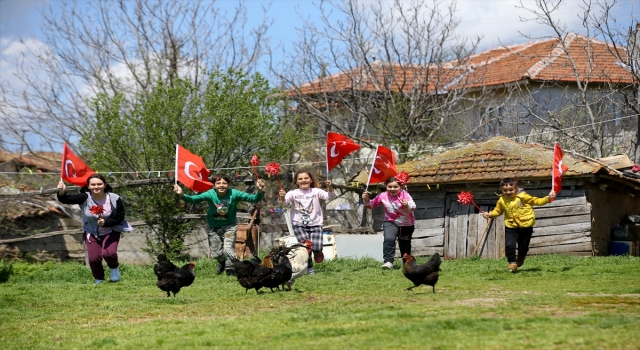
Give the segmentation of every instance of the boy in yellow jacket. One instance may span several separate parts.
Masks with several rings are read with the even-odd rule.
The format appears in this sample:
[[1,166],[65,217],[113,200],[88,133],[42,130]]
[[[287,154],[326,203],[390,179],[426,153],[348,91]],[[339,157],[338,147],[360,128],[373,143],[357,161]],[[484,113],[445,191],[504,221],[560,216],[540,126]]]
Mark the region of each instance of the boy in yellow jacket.
[[[529,246],[533,231],[533,226],[535,223],[535,215],[532,205],[541,206],[549,203],[551,199],[556,198],[556,193],[552,190],[547,197],[540,198],[529,195],[522,189],[518,188],[516,179],[506,178],[501,181],[500,186],[502,194],[496,205],[495,209],[488,213],[481,213],[485,219],[493,218],[505,214],[504,222],[505,226],[505,254],[509,264],[507,268],[516,274],[517,268],[523,265]],[[516,258],[516,244],[517,243],[518,254]]]

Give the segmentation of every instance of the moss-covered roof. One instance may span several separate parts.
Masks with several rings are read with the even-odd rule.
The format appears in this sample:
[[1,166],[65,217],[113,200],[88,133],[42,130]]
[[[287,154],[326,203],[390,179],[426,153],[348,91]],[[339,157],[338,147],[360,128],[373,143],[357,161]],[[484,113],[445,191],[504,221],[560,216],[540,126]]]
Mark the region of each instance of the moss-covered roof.
[[[397,166],[398,171],[406,171],[410,176],[409,184],[440,184],[460,182],[491,182],[500,180],[508,177],[520,179],[550,179],[553,160],[553,149],[539,144],[524,144],[516,142],[505,137],[495,137],[485,142],[473,143],[437,154],[421,160],[411,161]],[[564,177],[582,176],[599,172],[604,167],[596,162],[580,156],[574,156],[566,151],[563,158],[563,164],[569,168]],[[363,172],[354,180],[366,184],[367,173]]]

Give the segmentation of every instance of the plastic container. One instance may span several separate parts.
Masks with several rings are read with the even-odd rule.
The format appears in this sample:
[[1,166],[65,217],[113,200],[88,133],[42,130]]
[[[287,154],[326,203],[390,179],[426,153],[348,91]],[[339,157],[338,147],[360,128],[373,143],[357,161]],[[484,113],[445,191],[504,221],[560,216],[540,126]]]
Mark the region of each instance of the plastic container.
[[631,241],[612,241],[611,244],[610,255],[635,255],[635,250],[636,246],[635,242]]

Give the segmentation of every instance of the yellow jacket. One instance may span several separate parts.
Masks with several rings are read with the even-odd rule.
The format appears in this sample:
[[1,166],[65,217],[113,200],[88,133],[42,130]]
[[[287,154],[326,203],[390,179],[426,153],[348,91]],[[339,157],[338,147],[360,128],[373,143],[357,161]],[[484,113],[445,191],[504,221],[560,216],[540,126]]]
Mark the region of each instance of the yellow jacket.
[[512,199],[501,196],[496,205],[495,209],[488,214],[492,217],[500,216],[503,212],[505,215],[504,222],[506,227],[511,228],[519,228],[532,227],[535,223],[535,215],[532,205],[541,206],[549,203],[549,197],[547,196],[542,198],[534,197],[524,192],[520,192]]

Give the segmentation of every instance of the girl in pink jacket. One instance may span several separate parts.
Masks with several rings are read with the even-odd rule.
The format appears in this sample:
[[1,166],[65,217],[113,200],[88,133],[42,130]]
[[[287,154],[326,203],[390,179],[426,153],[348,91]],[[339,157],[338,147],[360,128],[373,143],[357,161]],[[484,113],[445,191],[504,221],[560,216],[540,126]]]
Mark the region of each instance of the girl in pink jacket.
[[383,256],[384,260],[383,269],[392,269],[393,265],[395,249],[395,243],[397,238],[400,251],[400,255],[411,254],[411,238],[415,228],[415,220],[414,213],[416,206],[414,201],[407,191],[403,189],[403,185],[395,177],[391,177],[385,181],[387,191],[382,193],[370,200],[368,192],[364,192],[362,196],[365,206],[371,209],[383,204],[385,213],[383,225],[384,240],[383,245]]

